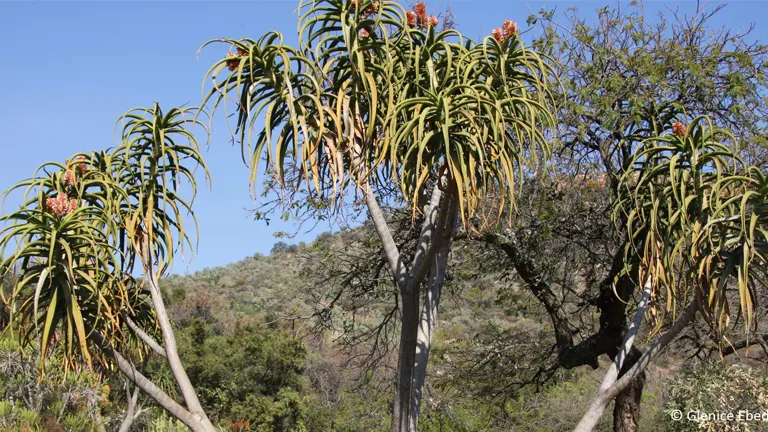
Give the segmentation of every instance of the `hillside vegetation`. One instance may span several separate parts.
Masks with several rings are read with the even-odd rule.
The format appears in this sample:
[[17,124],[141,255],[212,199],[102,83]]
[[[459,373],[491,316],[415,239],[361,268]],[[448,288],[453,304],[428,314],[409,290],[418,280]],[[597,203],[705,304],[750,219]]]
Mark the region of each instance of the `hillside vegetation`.
[[[253,38],[211,40],[202,46],[220,54],[205,75],[200,106],[135,108],[118,118],[118,146],[47,163],[5,193],[22,195],[22,204],[0,216],[0,431],[378,432],[763,430],[755,419],[732,421],[707,413],[768,413],[768,321],[768,98],[768,47],[711,22],[722,7],[648,17],[641,2],[598,9],[592,22],[573,9],[532,13],[524,24],[508,19],[477,41],[460,34],[450,9],[429,15],[427,3],[386,0],[300,0],[297,45],[274,30]],[[193,204],[199,186],[211,180],[201,144],[212,136],[203,119],[231,118],[230,137],[241,149],[258,202],[253,230],[274,215],[303,224],[328,223],[335,229],[306,244],[277,243],[270,253],[182,276],[170,275],[179,258],[194,252],[198,227]]]

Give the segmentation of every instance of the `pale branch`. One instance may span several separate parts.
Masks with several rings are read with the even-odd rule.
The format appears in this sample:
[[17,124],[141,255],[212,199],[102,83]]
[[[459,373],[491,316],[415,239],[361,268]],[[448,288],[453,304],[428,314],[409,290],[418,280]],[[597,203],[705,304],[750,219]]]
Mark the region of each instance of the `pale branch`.
[[444,201],[444,209],[437,223],[437,235],[432,240],[435,250],[429,270],[429,276],[426,282],[426,289],[424,295],[424,304],[422,309],[418,327],[416,361],[413,374],[414,392],[411,410],[418,416],[423,396],[423,388],[426,381],[426,373],[434,330],[436,324],[441,295],[446,276],[452,240],[456,228],[457,210],[457,203],[453,194],[445,194]]
[[169,413],[196,432],[206,432],[209,430],[201,428],[200,418],[189,411],[177,402],[135,368],[133,364],[119,353],[103,336],[92,329],[88,327],[89,339],[99,347],[104,353],[113,358],[116,365],[123,375],[137,386]]
[[646,281],[640,302],[638,305],[635,316],[631,324],[626,333],[623,344],[604,377],[600,390],[604,391],[613,385],[617,379],[624,363],[632,347],[640,326],[644,318],[645,312],[649,303],[652,289],[651,280],[649,276]]
[[425,212],[425,218],[423,222],[416,250],[412,262],[408,289],[416,289],[424,279],[432,262],[439,240],[441,224],[444,223],[450,198],[447,194],[444,199],[438,180],[434,186],[430,200]]
[[130,390],[130,385],[128,381],[125,381],[125,386],[127,401],[128,404],[125,416],[119,428],[118,432],[128,432],[134,421],[137,417],[140,412],[136,410],[138,400],[139,390],[138,385],[134,390],[132,394]]
[[213,431],[214,428],[202,407],[192,384],[188,377],[179,357],[174,333],[157,281],[154,268],[151,250],[145,242],[143,246],[144,269],[147,279],[153,305],[155,310],[158,323],[161,330],[167,361],[184,400],[190,412],[199,418],[202,430]]
[[679,317],[669,330],[655,340],[651,346],[647,349],[636,363],[623,374],[621,378],[608,388],[601,390],[595,398],[589,409],[574,430],[574,432],[591,432],[597,424],[607,406],[615,397],[629,386],[635,378],[641,375],[655,357],[692,321],[699,306],[698,297],[690,304],[683,315]]
[[374,226],[382,242],[384,251],[386,255],[396,283],[401,290],[405,290],[407,285],[408,276],[408,270],[406,266],[403,262],[398,249],[384,215],[375,197],[369,187],[365,192],[365,201]]
[[125,317],[128,327],[145,343],[156,353],[162,357],[167,359],[167,355],[165,349],[153,338],[145,332],[132,320],[128,317]]

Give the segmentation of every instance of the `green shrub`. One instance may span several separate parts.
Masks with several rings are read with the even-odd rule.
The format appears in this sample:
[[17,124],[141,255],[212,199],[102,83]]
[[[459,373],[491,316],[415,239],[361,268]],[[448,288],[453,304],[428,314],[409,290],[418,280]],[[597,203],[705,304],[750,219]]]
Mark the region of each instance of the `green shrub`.
[[[748,421],[743,417],[746,413],[759,414],[768,412],[768,377],[756,370],[740,365],[725,365],[719,362],[707,362],[683,371],[679,376],[672,380],[667,394],[665,407],[668,430],[677,432],[690,431],[759,430],[766,424],[761,419]],[[672,417],[681,415],[683,419],[675,421]],[[733,418],[726,417],[729,413]]]

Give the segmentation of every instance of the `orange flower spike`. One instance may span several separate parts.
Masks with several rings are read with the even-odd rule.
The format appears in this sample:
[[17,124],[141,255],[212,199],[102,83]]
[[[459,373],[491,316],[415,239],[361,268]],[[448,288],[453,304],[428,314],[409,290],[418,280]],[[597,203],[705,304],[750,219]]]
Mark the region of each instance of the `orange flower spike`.
[[501,28],[495,28],[492,32],[492,37],[498,41],[501,44],[504,40],[504,36]]
[[238,69],[239,65],[239,60],[235,58],[236,54],[229,52],[226,56],[227,59],[231,59],[233,60],[228,60],[226,63],[230,71],[234,71]]
[[425,2],[418,2],[414,5],[414,9],[416,13],[418,24],[423,26],[427,24],[427,10]]
[[48,212],[52,212],[55,200],[52,198],[46,198],[44,206],[44,211]]
[[82,161],[77,164],[77,168],[81,175],[85,173],[87,170],[87,166],[85,162],[84,161],[86,160],[85,156],[79,156],[78,155],[77,160]]
[[64,181],[67,187],[72,186],[76,183],[74,172],[73,170],[67,170],[64,175]]
[[78,203],[76,199],[68,200],[66,195],[58,192],[56,198],[47,198],[45,204],[45,210],[54,215],[60,217],[65,215],[77,209]]
[[439,22],[437,17],[433,16],[430,16],[428,22],[429,26],[435,27],[437,26]]
[[407,19],[407,23],[409,27],[413,28],[416,26],[417,22],[417,17],[416,12],[412,11],[407,11],[406,14]]
[[507,38],[517,34],[518,32],[518,26],[516,22],[510,20],[506,20],[503,25],[503,34],[505,38]]
[[673,124],[673,128],[672,130],[673,134],[681,138],[685,136],[687,131],[687,127],[682,123],[678,121]]

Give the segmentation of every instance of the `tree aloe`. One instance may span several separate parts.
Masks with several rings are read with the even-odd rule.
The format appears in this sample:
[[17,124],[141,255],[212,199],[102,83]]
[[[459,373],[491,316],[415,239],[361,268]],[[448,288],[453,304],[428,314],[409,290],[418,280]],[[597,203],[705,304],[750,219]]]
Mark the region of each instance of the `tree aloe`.
[[[635,332],[629,330],[624,345],[592,406],[575,430],[591,431],[610,401],[647,367],[650,361],[692,321],[696,312],[701,312],[718,342],[722,341],[722,331],[731,321],[731,302],[737,301],[747,330],[755,324],[755,290],[764,289],[768,251],[768,185],[765,174],[757,167],[745,165],[731,147],[739,142],[731,133],[715,127],[707,117],[697,117],[688,126],[678,121],[672,124],[671,132],[646,140],[632,158],[633,169],[625,174],[619,184],[619,196],[614,206],[614,219],[621,222],[631,241],[625,249],[626,262],[638,261],[636,280],[645,281],[651,317],[655,317],[654,333],[660,330],[666,314],[685,309],[670,328],[655,340],[635,364],[617,380],[617,373],[632,344]],[[646,306],[638,307],[637,326]],[[735,296],[727,294],[730,288],[735,288]]]
[[[402,325],[392,424],[392,431],[416,431],[429,348],[452,240],[459,218],[465,226],[495,224],[502,209],[514,203],[516,185],[549,151],[544,131],[552,123],[549,88],[553,73],[549,60],[524,46],[512,21],[480,42],[472,42],[454,30],[437,30],[437,18],[428,16],[425,3],[417,2],[409,12],[393,1],[341,0],[307,1],[299,3],[299,48],[284,45],[280,33],[270,32],[259,39],[217,40],[234,50],[207,72],[214,85],[204,100],[213,110],[226,106],[228,98],[236,100],[236,134],[251,169],[251,181],[255,186],[261,158],[266,158],[272,182],[295,202],[303,193],[309,206],[319,202],[321,211],[339,212],[349,192],[361,196],[383,245],[395,285],[399,289]],[[422,222],[418,245],[409,260],[400,252],[380,205],[380,201],[404,200]],[[419,312],[421,289],[425,292],[423,309]],[[258,126],[259,131],[254,140],[250,131]]]
[[[156,103],[153,108],[131,110],[122,117],[121,142],[116,148],[88,155],[79,154],[64,164],[46,163],[34,173],[33,177],[14,186],[6,195],[21,187],[25,189],[20,209],[1,217],[8,224],[0,235],[0,273],[16,273],[16,283],[9,297],[2,300],[12,310],[9,326],[19,326],[25,342],[39,341],[43,357],[49,352],[52,343],[63,343],[65,350],[65,368],[83,360],[90,368],[95,358],[108,367],[113,365],[164,408],[196,431],[212,431],[213,427],[205,414],[179,360],[174,336],[156,280],[172,265],[178,247],[192,249],[192,240],[184,225],[184,212],[188,212],[196,225],[191,206],[197,190],[192,168],[205,166],[195,138],[185,127],[200,124],[195,118],[195,110],[175,108],[164,114]],[[182,406],[139,372],[131,359],[146,354],[151,348],[167,359],[186,406]],[[179,191],[183,182],[192,185],[186,197]],[[137,279],[132,276],[138,263],[143,277]],[[151,336],[159,330],[163,348]]]

